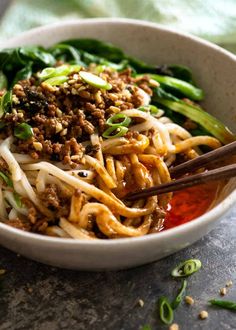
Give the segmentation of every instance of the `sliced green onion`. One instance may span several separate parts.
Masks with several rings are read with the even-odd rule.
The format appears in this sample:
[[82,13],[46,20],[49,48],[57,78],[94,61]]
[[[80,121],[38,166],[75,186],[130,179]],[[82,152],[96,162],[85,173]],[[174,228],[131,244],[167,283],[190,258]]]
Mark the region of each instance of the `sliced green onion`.
[[164,99],[158,98],[157,101],[168,108],[183,115],[199,124],[203,127],[210,133],[222,142],[222,143],[227,144],[236,140],[236,136],[221,122],[217,119],[202,109],[198,107],[187,104],[181,100],[175,101]]
[[38,76],[41,80],[45,80],[52,77],[52,75],[53,77],[56,69],[52,67],[48,67],[44,69],[38,74]]
[[185,294],[186,289],[187,285],[187,280],[184,279],[182,283],[182,285],[178,294],[174,300],[171,304],[172,309],[176,309],[182,301]]
[[172,323],[174,318],[174,315],[173,310],[169,302],[166,297],[161,297],[159,300],[159,314],[160,318],[163,323],[168,325]]
[[[131,123],[131,119],[126,115],[121,113],[117,113],[119,114],[116,114],[109,118],[106,122],[107,125],[114,127],[118,127],[122,126],[127,127]],[[118,121],[121,119],[123,119],[122,121]]]
[[140,329],[143,330],[151,330],[151,327],[149,325],[145,325]]
[[127,133],[128,129],[127,127],[119,126],[120,127],[116,127],[112,126],[114,127],[110,127],[106,130],[104,132],[102,135],[103,137],[108,139],[111,138],[115,138],[124,136]]
[[175,268],[172,270],[171,275],[174,277],[182,277],[189,276],[198,271],[201,267],[201,261],[197,259],[190,259],[181,263]]
[[218,300],[214,299],[209,301],[210,304],[216,306],[226,309],[233,310],[235,311],[236,309],[236,301],[232,301]]
[[6,185],[12,188],[13,188],[13,183],[11,179],[5,174],[1,171],[0,172],[0,176],[2,180],[6,183]]
[[15,192],[13,194],[15,202],[16,202],[16,204],[20,209],[22,207],[22,203],[20,195]]
[[26,140],[33,136],[33,131],[31,126],[26,123],[22,123],[18,125],[17,125],[14,130],[14,136],[20,139],[25,140]]
[[66,76],[73,72],[78,72],[81,68],[81,66],[76,64],[74,65],[62,65],[55,68],[53,67],[49,67],[42,70],[41,73],[38,74],[38,77],[43,81],[47,79],[55,77]]
[[112,85],[96,75],[93,74],[89,72],[81,71],[80,70],[79,74],[82,79],[90,85],[95,87],[103,89],[108,90],[112,89]]
[[43,82],[46,83],[52,86],[57,86],[62,84],[68,80],[68,77],[66,76],[55,76],[57,77],[53,77],[48,79]]
[[149,112],[153,115],[159,114],[158,113],[159,111],[157,107],[153,105],[149,105],[145,106],[142,106],[137,109],[144,112]]

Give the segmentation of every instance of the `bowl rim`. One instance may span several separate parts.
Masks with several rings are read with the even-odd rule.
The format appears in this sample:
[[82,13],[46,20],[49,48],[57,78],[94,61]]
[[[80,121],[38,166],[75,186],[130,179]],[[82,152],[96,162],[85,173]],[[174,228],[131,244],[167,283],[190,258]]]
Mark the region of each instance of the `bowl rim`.
[[[199,217],[181,225],[160,232],[142,236],[102,240],[97,239],[93,240],[88,240],[68,238],[63,238],[46,236],[21,230],[0,222],[0,230],[8,234],[11,234],[23,239],[24,238],[40,242],[46,242],[51,245],[84,246],[113,246],[127,243],[135,245],[141,243],[152,242],[158,240],[163,240],[173,237],[177,237],[200,228],[203,224],[208,225],[216,221],[234,205],[236,201],[236,188],[228,196],[215,207]],[[201,38],[182,31],[181,32],[171,28],[156,23],[143,20],[123,18],[87,18],[85,19],[67,20],[34,28],[20,34],[8,40],[2,40],[0,43],[0,48],[4,48],[8,47],[8,44],[17,43],[22,39],[32,36],[37,33],[46,34],[50,31],[58,27],[63,28],[61,27],[77,26],[87,24],[118,24],[125,25],[142,26],[155,29],[159,31],[165,32],[188,39],[222,54],[229,59],[236,63],[236,56],[230,52],[224,49],[219,46]]]

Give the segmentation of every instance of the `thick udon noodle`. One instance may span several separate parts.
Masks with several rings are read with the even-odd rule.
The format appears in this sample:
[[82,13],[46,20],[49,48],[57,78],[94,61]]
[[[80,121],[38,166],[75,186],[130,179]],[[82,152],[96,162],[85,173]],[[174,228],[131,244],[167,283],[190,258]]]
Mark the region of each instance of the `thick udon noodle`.
[[[139,123],[129,127],[129,131],[139,132],[136,139],[128,139],[124,137],[109,139],[104,139],[96,134],[92,134],[89,141],[84,142],[85,145],[90,143],[98,147],[95,157],[84,155],[84,163],[72,170],[70,167],[58,162],[49,162],[42,159],[34,160],[28,155],[15,153],[12,136],[0,142],[0,155],[8,165],[13,183],[14,191],[22,197],[28,198],[34,205],[48,220],[49,225],[45,233],[52,236],[67,237],[78,239],[93,239],[97,238],[95,233],[90,230],[91,221],[95,221],[99,230],[108,238],[141,236],[151,232],[151,226],[157,231],[163,225],[164,211],[171,198],[171,193],[151,197],[145,200],[139,200],[132,203],[126,203],[122,201],[126,192],[168,182],[171,180],[168,167],[175,162],[176,154],[183,153],[189,158],[197,157],[199,153],[198,145],[206,145],[213,149],[220,146],[219,140],[209,136],[200,136],[194,137],[184,128],[174,123],[168,118],[163,116],[163,111],[159,110],[158,115],[154,116],[136,109],[131,109],[120,112],[131,118],[135,118]],[[58,224],[53,224],[54,212],[43,205],[39,197],[47,185],[52,183],[71,196],[70,212],[68,218],[61,217]],[[18,206],[14,198],[14,193],[9,187],[2,185],[0,189],[0,216],[4,219],[15,219],[18,215],[25,217],[28,211],[25,205]],[[125,178],[126,171],[132,172],[136,186],[128,187]],[[87,174],[84,178],[77,175],[81,171]]]

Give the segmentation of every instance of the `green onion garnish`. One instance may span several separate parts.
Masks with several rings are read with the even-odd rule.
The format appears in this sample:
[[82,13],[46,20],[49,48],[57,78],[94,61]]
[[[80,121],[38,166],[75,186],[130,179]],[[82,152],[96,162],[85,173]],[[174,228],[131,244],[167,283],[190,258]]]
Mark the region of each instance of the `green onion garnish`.
[[56,69],[52,67],[48,67],[44,69],[38,74],[38,76],[41,80],[45,80],[52,77],[53,75],[54,77],[55,70]]
[[157,107],[153,105],[149,105],[145,106],[141,106],[137,109],[144,112],[149,112],[153,115],[159,114],[158,113],[159,111]]
[[62,65],[58,67],[54,68],[55,67],[49,67],[42,70],[41,73],[38,74],[38,77],[43,81],[50,78],[54,77],[67,76],[71,73],[74,72],[78,72],[81,68],[81,66],[76,64],[74,65]]
[[22,203],[20,195],[15,192],[13,194],[15,202],[16,202],[16,204],[20,209],[22,207]]
[[209,301],[209,303],[212,305],[224,308],[224,309],[235,310],[236,310],[236,303],[235,301],[231,301],[219,300],[214,299]]
[[112,89],[112,85],[111,84],[107,82],[103,79],[89,72],[81,71],[80,70],[79,74],[82,79],[90,85],[95,87],[103,89],[108,90]]
[[33,136],[33,131],[31,126],[26,123],[22,123],[18,125],[14,128],[14,136],[20,139],[25,140],[26,140]]
[[108,139],[110,138],[114,138],[121,137],[125,135],[127,133],[128,129],[127,127],[119,126],[120,127],[116,127],[112,126],[114,127],[110,127],[106,130],[104,132],[102,135],[103,137]]
[[6,183],[6,185],[12,188],[13,188],[13,183],[11,179],[5,174],[1,171],[0,172],[0,176],[2,180]]
[[[122,126],[126,127],[130,125],[131,119],[126,115],[121,113],[117,113],[119,114],[116,114],[109,118],[106,122],[107,125],[114,127],[118,127]],[[119,120],[124,119],[121,121]]]
[[163,323],[168,325],[172,323],[174,318],[174,315],[173,310],[169,302],[166,297],[161,297],[158,302],[159,304],[159,314],[160,318]]
[[171,304],[172,309],[176,309],[178,307],[182,300],[186,290],[187,285],[187,281],[184,279],[180,290],[178,294],[174,300]]
[[174,277],[182,277],[189,276],[198,271],[201,267],[201,261],[197,259],[190,259],[181,263],[175,268],[172,270],[171,275]]
[[52,86],[57,86],[62,84],[68,80],[68,77],[66,76],[55,76],[57,77],[52,77],[44,81],[44,83],[46,83]]
[[140,329],[143,330],[151,330],[151,327],[149,325],[145,325]]

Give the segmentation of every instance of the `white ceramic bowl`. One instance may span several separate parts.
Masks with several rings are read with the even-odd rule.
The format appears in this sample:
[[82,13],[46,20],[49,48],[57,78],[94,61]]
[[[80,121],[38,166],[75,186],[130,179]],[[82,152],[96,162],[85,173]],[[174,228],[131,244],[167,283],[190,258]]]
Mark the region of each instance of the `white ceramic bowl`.
[[[83,20],[56,24],[35,29],[14,38],[4,43],[1,47],[13,47],[23,45],[38,44],[49,46],[59,41],[71,38],[90,37],[110,42],[120,47],[129,54],[154,64],[183,64],[191,67],[198,83],[206,93],[204,104],[208,111],[219,118],[233,130],[236,131],[236,99],[235,88],[236,66],[236,57],[224,50],[210,43],[195,37],[170,30],[155,24],[141,21],[122,19],[87,19]],[[159,233],[136,238],[127,238],[112,240],[85,241],[47,237],[21,231],[0,223],[0,241],[2,245],[22,255],[44,263],[65,268],[89,270],[106,270],[128,268],[158,260],[193,243],[215,227],[220,218],[236,203],[236,181],[232,179],[222,192],[214,208],[202,216],[184,225]]]

